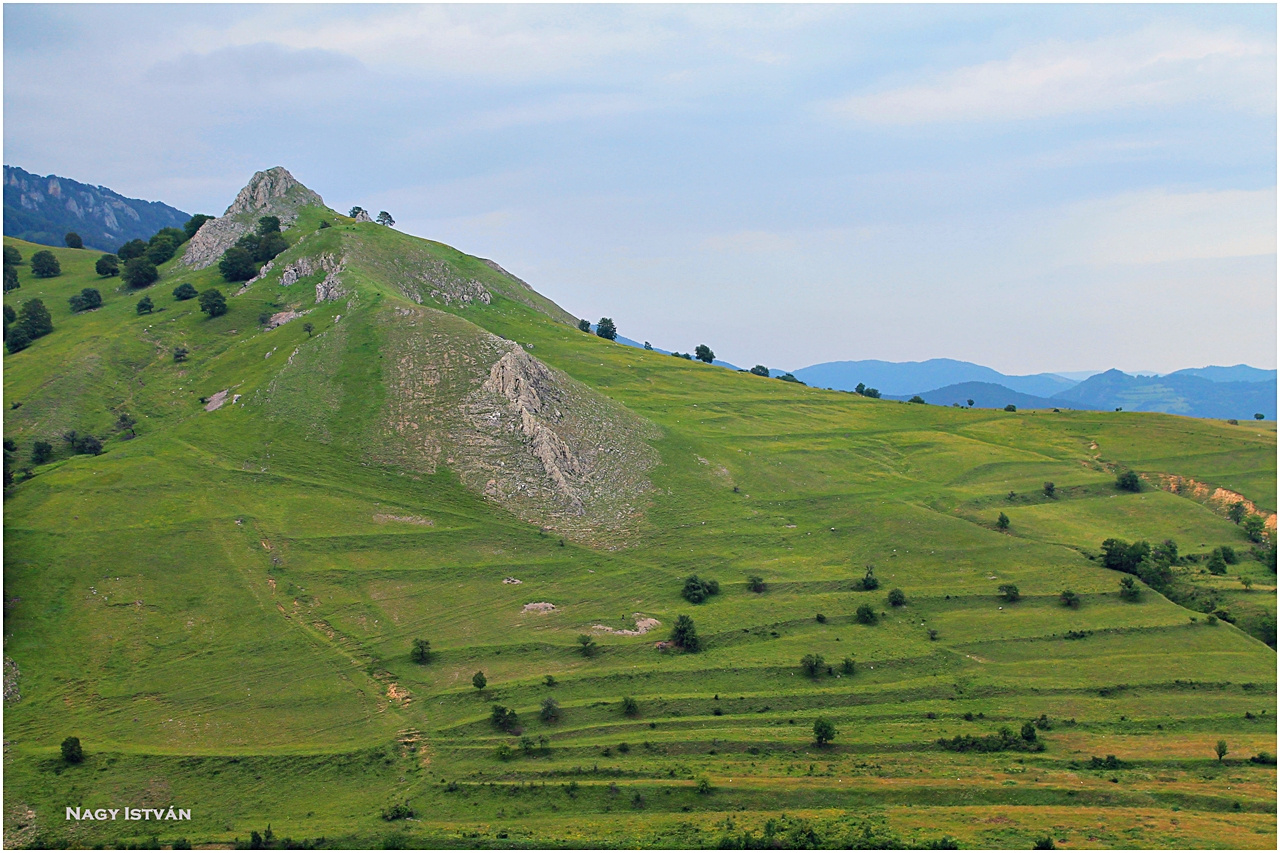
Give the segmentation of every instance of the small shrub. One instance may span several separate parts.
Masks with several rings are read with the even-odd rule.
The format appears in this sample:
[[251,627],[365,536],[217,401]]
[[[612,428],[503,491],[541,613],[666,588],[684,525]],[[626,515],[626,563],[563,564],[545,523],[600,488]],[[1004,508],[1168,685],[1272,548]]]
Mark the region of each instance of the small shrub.
[[1120,596],[1123,600],[1132,602],[1136,601],[1140,598],[1141,590],[1135,581],[1132,576],[1127,575],[1121,578],[1119,592]]
[[64,761],[70,764],[75,764],[82,763],[84,759],[84,752],[79,738],[74,736],[68,736],[61,744],[61,754]]
[[577,639],[581,649],[583,656],[590,658],[595,656],[598,651],[598,646],[592,636],[585,634],[580,634]]
[[681,593],[682,597],[691,603],[700,604],[708,598],[719,593],[719,583],[713,580],[702,581],[696,574],[687,578]]
[[816,621],[821,624],[825,624],[827,622],[827,618],[823,613],[818,613],[815,617]]
[[841,665],[841,670],[843,674],[848,675],[855,674],[856,664],[853,658],[847,656],[843,658]]
[[1117,478],[1115,483],[1117,488],[1124,491],[1135,492],[1140,492],[1142,489],[1142,483],[1140,478],[1137,473],[1131,470],[1128,470],[1121,473]]
[[478,671],[473,676],[472,681],[473,687],[477,690],[483,690],[487,684],[487,680],[483,672],[484,671]]
[[860,583],[861,588],[865,591],[873,591],[879,588],[879,582],[874,573],[874,565],[867,565],[865,573]]
[[179,346],[174,348],[173,353],[173,361],[176,363],[184,362],[187,358],[189,354],[189,350],[185,347]]
[[1020,600],[1020,592],[1017,586],[1013,584],[1001,584],[998,588],[999,593],[1004,597],[1007,602],[1012,603]]
[[1010,520],[1006,513],[1000,512],[998,516],[996,525],[999,530],[1007,530],[1010,525]]
[[424,664],[428,663],[431,657],[430,643],[427,639],[415,638],[413,642],[410,655],[412,661],[419,664]]
[[548,697],[542,700],[540,711],[540,719],[544,722],[550,723],[559,721],[561,714],[561,709],[557,702],[554,698]]
[[621,704],[621,709],[624,715],[630,717],[636,717],[639,713],[639,707],[637,702],[633,697],[627,696],[622,699]]
[[767,588],[764,580],[761,576],[753,575],[748,578],[747,585],[749,590],[756,593],[763,593]]
[[176,301],[184,301],[198,297],[198,292],[194,286],[189,283],[181,283],[171,292]]
[[380,815],[383,820],[388,822],[398,820],[413,818],[416,814],[407,801],[405,802],[392,804],[382,809]]
[[811,678],[816,678],[825,665],[825,661],[821,655],[815,653],[811,653],[805,655],[801,660],[801,666],[803,671]]
[[707,777],[703,776],[698,779],[695,788],[696,792],[700,795],[709,795],[713,790],[710,781]]
[[1080,596],[1071,590],[1063,590],[1060,594],[1059,598],[1061,605],[1071,608],[1078,608],[1080,603]]
[[906,605],[907,601],[905,593],[900,588],[893,588],[888,594],[887,600],[890,605],[894,607],[901,607]]
[[145,296],[136,304],[136,311],[138,315],[142,315],[151,314],[154,309],[154,304],[149,296]]
[[855,617],[858,622],[865,625],[876,624],[878,617],[874,609],[871,605],[865,603],[858,606]]
[[836,727],[830,720],[824,717],[819,717],[814,721],[813,729],[815,742],[820,748],[833,740],[837,733]]

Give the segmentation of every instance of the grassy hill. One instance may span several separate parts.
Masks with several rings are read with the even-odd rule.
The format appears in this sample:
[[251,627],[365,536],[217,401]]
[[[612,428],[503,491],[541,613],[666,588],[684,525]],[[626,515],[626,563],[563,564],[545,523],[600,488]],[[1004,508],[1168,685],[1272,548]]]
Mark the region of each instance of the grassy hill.
[[[1026,847],[1048,835],[1061,847],[1274,847],[1276,782],[1276,738],[1276,653],[1253,634],[1274,637],[1275,577],[1227,514],[1222,492],[1238,493],[1275,526],[1275,421],[1228,424],[1146,413],[998,412],[913,405],[809,388],[614,344],[576,330],[568,314],[495,266],[440,245],[314,207],[302,210],[269,274],[243,289],[171,261],[148,290],[157,312],[138,316],[139,297],[93,275],[93,253],[56,249],[64,274],[38,281],[25,268],[6,305],[42,297],[56,330],[4,361],[5,428],[20,475],[5,497],[5,840],[8,846],[247,841],[253,831],[346,846],[925,846],[949,837],[962,846]],[[1175,579],[1238,624],[1181,606],[1148,587],[1131,603],[1096,557],[1107,537],[1179,542]],[[191,821],[66,821],[66,806],[192,809]],[[227,292],[230,312],[212,320],[169,294],[180,281]],[[696,654],[656,649],[681,614],[692,617],[705,648]],[[1004,726],[1014,734],[997,752],[950,751],[938,739],[994,735]],[[1226,544],[1242,558],[1224,576],[1201,574],[1208,552]],[[70,429],[105,439],[102,456],[74,455],[61,436]],[[680,597],[686,576],[718,580],[721,592],[696,605]],[[66,299],[89,285],[103,291],[102,309],[72,316]],[[1146,478],[1142,493],[1118,492],[1114,472],[1132,467]],[[68,734],[81,738],[86,761],[67,765],[58,748]],[[511,733],[491,724],[494,704],[516,710]],[[837,728],[830,745],[813,744],[817,717]],[[55,445],[51,462],[29,463],[35,440]],[[410,660],[414,638],[431,641],[429,663]],[[384,819],[384,810],[406,802],[414,819]],[[115,426],[122,411],[137,419],[136,438]],[[799,664],[810,653],[825,659],[811,678]],[[260,318],[301,314],[271,330]],[[881,587],[859,588],[869,565]]]

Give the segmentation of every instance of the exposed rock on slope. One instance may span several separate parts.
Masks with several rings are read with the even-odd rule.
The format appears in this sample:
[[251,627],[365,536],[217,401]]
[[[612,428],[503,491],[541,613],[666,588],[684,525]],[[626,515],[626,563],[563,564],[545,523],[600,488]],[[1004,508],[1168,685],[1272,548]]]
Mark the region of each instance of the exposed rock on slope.
[[223,253],[241,237],[255,228],[260,217],[271,215],[279,217],[284,228],[296,221],[299,209],[310,205],[323,206],[324,202],[320,196],[300,183],[285,168],[277,166],[265,171],[257,172],[221,217],[206,222],[188,243],[182,259],[183,263],[195,269],[203,269],[217,262]]
[[658,437],[658,428],[595,391],[527,354],[518,344],[495,336],[456,316],[428,308],[400,308],[388,313],[382,325],[385,339],[384,382],[388,391],[381,434],[386,462],[429,472],[442,464],[456,471],[464,484],[527,520],[587,539],[610,543],[640,518],[651,486],[646,475],[659,458],[647,441]]

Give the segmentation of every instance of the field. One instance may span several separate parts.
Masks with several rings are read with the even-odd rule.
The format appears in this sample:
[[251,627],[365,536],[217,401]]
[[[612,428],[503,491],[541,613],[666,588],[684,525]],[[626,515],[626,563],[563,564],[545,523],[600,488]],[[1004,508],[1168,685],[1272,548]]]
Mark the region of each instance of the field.
[[[966,410],[862,399],[629,348],[577,331],[556,308],[449,248],[329,214],[336,226],[308,236],[307,251],[342,247],[351,257],[344,282],[355,298],[314,304],[311,283],[256,282],[217,319],[169,296],[178,281],[229,289],[212,269],[192,273],[171,262],[147,293],[162,310],[140,317],[136,294],[92,273],[96,253],[56,249],[64,274],[41,281],[24,268],[8,306],[39,295],[52,310],[55,332],[5,360],[5,433],[23,474],[5,497],[5,659],[17,668],[16,699],[5,686],[5,845],[229,844],[271,827],[274,837],[356,846],[502,847],[929,846],[1028,848],[1048,835],[1058,847],[1276,848],[1276,761],[1276,723],[1275,588],[1275,576],[1222,506],[1159,488],[1169,474],[1237,492],[1275,518],[1275,422],[1234,425],[1158,414]],[[541,523],[468,487],[448,450],[413,457],[384,421],[391,401],[404,399],[391,364],[406,315],[420,336],[478,336],[451,350],[465,361],[495,334],[641,419],[655,461],[634,514],[605,526]],[[1106,538],[1178,542],[1184,583],[1218,591],[1222,619],[1178,605],[1147,586],[1131,603],[1097,555]],[[399,279],[397,257],[454,268],[491,288],[491,304],[419,302]],[[190,822],[66,821],[66,806],[191,808]],[[946,751],[937,740],[1008,728],[1014,743],[997,752]],[[692,617],[705,648],[696,654],[657,649],[681,614]],[[60,436],[73,429],[107,438],[102,456],[73,455]],[[1227,544],[1241,556],[1224,577],[1200,573],[1198,559]],[[681,599],[685,577],[696,573],[722,590],[699,605]],[[103,290],[103,308],[72,316],[66,299],[86,286]],[[307,308],[307,320],[264,331],[260,312]],[[67,765],[58,748],[68,734],[81,738],[86,761]],[[1118,491],[1115,472],[1132,468],[1145,478],[1142,493]],[[209,413],[198,401],[226,388],[241,399]],[[495,704],[517,712],[510,733],[491,724]],[[309,209],[289,236],[295,242],[327,213]],[[52,462],[28,463],[36,439],[55,444]],[[829,745],[813,742],[819,716],[836,726]],[[430,640],[429,663],[410,660],[414,638]],[[137,418],[136,439],[113,425],[122,410]],[[640,618],[661,623],[647,635],[622,635]],[[413,817],[385,820],[383,811],[406,802]],[[810,653],[824,658],[812,677],[799,664]],[[860,588],[869,565],[880,588]],[[27,257],[40,248],[5,238]]]

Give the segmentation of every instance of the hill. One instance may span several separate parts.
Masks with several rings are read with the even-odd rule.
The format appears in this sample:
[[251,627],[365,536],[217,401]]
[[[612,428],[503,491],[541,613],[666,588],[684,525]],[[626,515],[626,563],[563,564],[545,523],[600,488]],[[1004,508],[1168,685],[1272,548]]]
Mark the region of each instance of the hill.
[[1263,370],[1243,364],[1238,364],[1230,367],[1216,366],[1209,366],[1201,368],[1189,368],[1173,372],[1167,376],[1180,376],[1184,375],[1193,376],[1216,382],[1244,382],[1248,383],[1265,382],[1275,383],[1277,379],[1277,370]]
[[[141,292],[95,275],[92,254],[56,248],[63,275],[36,280],[24,266],[5,306],[43,300],[54,330],[4,359],[5,427],[5,679],[4,827],[6,847],[252,846],[421,847],[1029,847],[1048,836],[1057,846],[1274,848],[1276,828],[1275,548],[1275,421],[1232,424],[1137,412],[963,410],[870,399],[729,371],[603,340],[577,330],[574,317],[492,262],[337,213],[281,168],[255,174],[230,219],[275,210],[289,246],[250,282],[227,282],[180,251]],[[191,809],[190,820],[68,820],[67,806]],[[1105,539],[1162,543],[1130,574],[1104,565]],[[172,294],[179,282],[225,294],[228,312],[213,317]],[[1237,501],[1265,532],[1257,544],[1227,514]],[[102,307],[73,314],[69,299],[89,286],[102,292]],[[700,642],[668,646],[687,616]],[[1117,489],[1120,470],[1139,473],[1142,492]],[[85,760],[66,762],[59,746],[77,736]]]
[[981,382],[1002,385],[1019,393],[1047,397],[1075,386],[1075,382],[1056,375],[1046,373],[1022,376],[1010,376],[980,365],[951,359],[932,359],[920,362],[890,362],[873,360],[829,362],[793,370],[794,375],[809,385],[851,391],[860,383],[876,388],[886,396],[908,396],[965,382]]
[[[1011,404],[1020,409],[1049,409],[1060,408],[1065,405],[1062,401],[1017,392],[997,383],[975,382],[966,382],[952,385],[919,394],[928,404],[948,406],[956,405],[967,406],[969,400],[973,400],[973,407],[1002,409]],[[891,399],[907,400],[916,395],[894,395]],[[1084,405],[1068,406],[1068,408],[1088,409],[1095,407]]]
[[181,228],[191,216],[166,204],[128,198],[105,187],[89,185],[55,175],[37,176],[17,167],[5,165],[4,170],[4,235],[43,245],[62,247],[67,232],[78,232],[85,246],[112,253],[122,244],[133,239],[146,239],[164,227]]
[[1067,391],[1054,395],[1053,399],[1063,404],[1104,409],[1117,407],[1132,411],[1160,411],[1197,417],[1247,419],[1258,413],[1274,419],[1276,410],[1276,381],[1248,382],[1212,380],[1184,371],[1157,377],[1130,376],[1117,370],[1110,370],[1088,379]]

